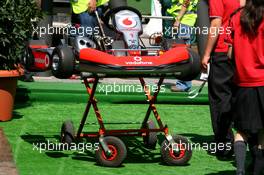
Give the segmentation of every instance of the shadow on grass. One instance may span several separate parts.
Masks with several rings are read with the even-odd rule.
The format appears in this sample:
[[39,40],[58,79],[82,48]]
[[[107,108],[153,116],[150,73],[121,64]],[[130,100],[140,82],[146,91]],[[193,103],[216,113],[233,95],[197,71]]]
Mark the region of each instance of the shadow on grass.
[[143,144],[143,140],[135,137],[123,137],[122,139],[127,147],[127,155],[128,155],[125,161],[125,163],[155,163],[160,162],[161,158],[160,157],[160,153],[157,153],[156,151],[145,148],[145,147]]
[[48,143],[48,139],[51,138],[58,140],[59,138],[59,136],[57,135],[45,135],[47,136],[42,135],[38,134],[40,135],[36,135],[28,134],[28,133],[24,135],[21,135],[21,138],[25,141],[31,144],[36,144],[34,145],[42,143]]
[[16,111],[13,111],[12,118],[12,120],[20,119],[23,118],[23,114],[22,116],[19,112]]
[[21,86],[18,86],[16,92],[15,100],[14,104],[14,108],[12,116],[12,119],[10,120],[14,120],[23,118],[23,114],[22,116],[18,111],[15,110],[19,109],[29,107],[31,106],[31,102],[29,97],[30,91],[28,89]]
[[182,133],[184,134],[179,134],[181,135],[189,138],[191,142],[192,141],[194,143],[198,143],[202,145],[202,144],[206,143],[209,144],[213,142],[214,138],[214,136],[212,135],[202,135],[191,133],[187,133],[189,134]]
[[219,172],[204,174],[207,175],[234,175],[235,173],[235,171],[229,170],[225,171],[219,171]]
[[[31,91],[23,86],[19,85],[17,88],[16,92],[15,103],[14,110],[28,107],[32,106],[31,99],[30,100],[30,95]],[[15,118],[17,114],[18,115],[19,115],[16,111],[15,113]]]

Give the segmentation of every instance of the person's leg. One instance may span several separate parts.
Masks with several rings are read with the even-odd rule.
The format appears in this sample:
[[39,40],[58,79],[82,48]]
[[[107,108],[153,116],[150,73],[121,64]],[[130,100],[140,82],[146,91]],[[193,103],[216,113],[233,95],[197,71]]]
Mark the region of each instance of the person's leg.
[[172,2],[172,0],[160,0],[161,5],[162,9],[162,16],[166,16],[167,14],[167,9],[171,8]]
[[178,32],[177,35],[178,38],[184,40],[185,42],[185,44],[190,45],[192,40],[191,36],[192,38],[191,32],[192,34],[192,27],[184,24],[180,24],[180,27],[178,31],[175,32]]
[[250,134],[248,137],[248,145],[251,157],[251,161],[248,167],[247,168],[247,172],[253,173],[254,169],[255,162],[255,158],[254,147],[256,147],[257,144],[258,146],[258,135],[256,134]]
[[261,117],[262,128],[258,134],[258,144],[255,148],[255,158],[254,175],[261,175],[261,172],[264,173],[264,128],[263,130],[264,126],[264,87],[258,87],[257,90],[258,95],[258,99],[260,103],[258,107],[261,113],[260,115]]
[[258,143],[257,147],[254,148],[255,158],[255,162],[253,175],[261,175],[264,171],[264,130],[263,130],[259,132],[258,137]]
[[[165,38],[172,38],[172,31],[173,21],[171,20],[163,20],[163,34]],[[160,0],[160,1],[162,8],[162,16],[170,16],[167,12],[168,9],[171,8],[172,2],[172,0]]]
[[[191,36],[192,27],[191,27],[187,25],[181,24],[180,27],[179,32],[178,30],[177,38],[184,40],[185,44],[189,45],[193,44],[191,43],[192,41],[192,34]],[[192,81],[183,81],[179,80],[177,81],[176,82],[176,86],[171,87],[171,91],[176,92],[187,92],[191,89],[192,85]]]
[[[232,117],[232,104],[233,96],[232,92],[234,87],[233,81],[233,77],[234,71],[233,66],[228,59],[226,55],[213,56],[211,60],[210,73],[208,79],[208,93],[210,105],[210,109],[212,125],[215,141],[218,143],[222,143],[233,142],[233,133],[231,129]],[[219,151],[219,156],[225,156],[227,153],[229,157],[229,151]]]
[[95,14],[91,14],[87,12],[82,12],[84,13],[79,14],[80,23],[82,28],[81,29],[80,31],[79,29],[79,35],[86,36],[90,36],[92,35],[94,31],[96,26],[98,25],[97,20]]
[[245,168],[246,154],[247,146],[246,141],[246,137],[243,133],[238,131],[236,135],[235,136],[234,149],[236,164],[237,172],[236,170],[236,175],[244,175],[245,173]]

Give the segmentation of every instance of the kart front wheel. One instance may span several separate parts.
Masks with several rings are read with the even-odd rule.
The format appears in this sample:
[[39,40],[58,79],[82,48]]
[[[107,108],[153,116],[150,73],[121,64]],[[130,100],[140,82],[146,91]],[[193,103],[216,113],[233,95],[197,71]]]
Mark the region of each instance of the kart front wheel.
[[66,79],[71,77],[74,71],[75,62],[74,57],[73,51],[67,46],[59,46],[55,48],[52,55],[52,64],[51,68],[52,70],[52,74],[57,78],[62,79]]

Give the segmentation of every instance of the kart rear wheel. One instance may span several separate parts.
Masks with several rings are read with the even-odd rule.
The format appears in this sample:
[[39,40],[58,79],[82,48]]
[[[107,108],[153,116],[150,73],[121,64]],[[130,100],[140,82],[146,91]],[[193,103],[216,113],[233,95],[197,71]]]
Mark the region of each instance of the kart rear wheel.
[[51,68],[52,70],[52,74],[57,78],[62,79],[66,79],[71,77],[74,71],[74,65],[75,67],[74,59],[74,55],[71,49],[67,46],[59,46],[55,48],[52,55],[52,64]]
[[61,131],[61,136],[60,140],[62,144],[63,143],[70,145],[73,141],[74,143],[75,135],[74,126],[72,121],[66,121],[62,124]]
[[21,62],[22,66],[23,64],[24,66],[27,70],[30,70],[31,67],[34,66],[35,62],[35,59],[33,54],[31,48],[27,46],[25,49],[23,56],[20,62]]
[[170,145],[168,141],[165,139],[162,144],[161,147],[161,156],[165,164],[172,166],[178,165],[180,166],[182,165],[186,165],[191,158],[192,156],[192,151],[190,145],[188,141],[185,137],[178,135],[172,136],[175,143],[174,145]]
[[201,71],[201,66],[200,68],[201,62],[201,60],[199,55],[194,50],[190,49],[188,50],[189,52],[189,54],[192,58],[192,67],[189,69],[193,71],[192,72],[191,75],[193,76],[189,76],[187,80],[189,79],[189,80],[191,79],[192,80],[196,78],[197,78],[198,75]]
[[[155,149],[157,142],[157,133],[155,132],[150,132],[145,135],[147,136],[143,136],[143,142],[146,148],[151,149]],[[156,127],[154,121],[150,120],[147,123],[147,129],[156,129]]]
[[111,152],[111,155],[108,156],[104,151],[101,145],[100,145],[98,150],[96,152],[96,157],[97,163],[103,166],[110,167],[119,167],[127,156],[127,150],[125,145],[123,142],[123,141],[116,137],[110,136],[108,136],[104,138],[104,141],[106,145],[107,145]]

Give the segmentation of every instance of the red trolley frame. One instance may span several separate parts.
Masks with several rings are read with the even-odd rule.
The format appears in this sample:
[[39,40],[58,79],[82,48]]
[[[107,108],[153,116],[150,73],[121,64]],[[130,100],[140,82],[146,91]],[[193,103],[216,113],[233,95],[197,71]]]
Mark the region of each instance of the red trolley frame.
[[[96,77],[93,82],[93,86],[91,87],[88,80],[84,78],[84,82],[88,95],[89,93],[89,99],[78,130],[77,134],[77,138],[86,137],[94,137],[111,135],[112,136],[119,136],[123,135],[136,136],[144,136],[149,133],[152,132],[164,132],[165,136],[167,136],[169,132],[168,131],[168,127],[162,123],[161,118],[159,114],[155,105],[156,100],[158,95],[160,91],[160,88],[164,80],[164,77],[160,78],[157,85],[157,89],[155,91],[153,95],[151,95],[151,93],[144,79],[145,78],[139,78],[141,84],[143,88],[149,104],[149,106],[144,119],[143,121],[140,129],[135,129],[113,130],[107,130],[105,127],[102,116],[97,105],[97,101],[95,98],[95,94],[99,79],[100,78]],[[90,133],[83,133],[83,129],[89,113],[89,112],[92,106],[93,107],[98,123],[100,127],[98,132]],[[159,128],[155,129],[148,129],[146,128],[151,112],[152,111],[159,126]]]

